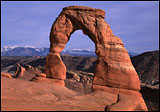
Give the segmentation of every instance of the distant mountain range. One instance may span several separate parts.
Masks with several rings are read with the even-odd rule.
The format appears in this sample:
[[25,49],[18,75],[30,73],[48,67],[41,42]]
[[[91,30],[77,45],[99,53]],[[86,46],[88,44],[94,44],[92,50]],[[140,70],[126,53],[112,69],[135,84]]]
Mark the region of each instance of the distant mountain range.
[[[21,46],[15,45],[17,46],[6,46],[2,48],[1,49],[1,56],[47,56],[47,55],[49,52],[49,48],[37,48],[33,46]],[[72,49],[68,50],[64,50],[60,53],[63,55],[78,56],[83,56],[96,57],[95,51],[94,50],[84,49]],[[129,55],[132,56],[130,57],[135,56],[139,54],[135,53],[129,51]]]
[[2,48],[1,49],[1,56],[46,56],[48,54],[49,50],[49,48],[38,48],[31,46],[6,46]]

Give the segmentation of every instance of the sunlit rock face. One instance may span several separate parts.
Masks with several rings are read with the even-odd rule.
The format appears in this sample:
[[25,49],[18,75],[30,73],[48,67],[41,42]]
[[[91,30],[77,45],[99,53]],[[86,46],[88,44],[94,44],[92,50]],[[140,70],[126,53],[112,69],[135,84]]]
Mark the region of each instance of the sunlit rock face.
[[81,6],[68,6],[70,7],[65,7],[55,21],[52,26],[50,34],[50,51],[52,54],[47,55],[46,72],[47,76],[51,78],[65,80],[66,70],[65,66],[61,60],[59,53],[64,49],[66,44],[69,40],[72,33],[73,33],[77,30],[82,30],[85,35],[89,35],[87,36],[95,43],[96,51],[95,51],[98,57],[96,66],[95,70],[95,74],[94,78],[93,85],[97,85],[113,87],[139,91],[140,89],[140,81],[138,76],[131,62],[130,58],[126,49],[124,46],[122,41],[117,36],[113,35],[112,31],[109,25],[105,22],[104,17],[105,19],[105,12],[104,10],[87,7]]
[[46,64],[46,70],[45,68],[46,75],[48,78],[52,78],[61,80],[65,80],[66,78],[66,74],[65,76],[66,72],[66,67],[62,61],[59,54],[53,53],[49,53],[47,57]]
[[[54,79],[55,84],[58,83],[62,83],[66,78],[66,68],[59,54],[64,49],[66,44],[69,40],[72,33],[73,33],[77,30],[82,30],[84,35],[88,35],[89,38],[94,42],[96,50],[95,51],[98,58],[96,64],[92,87],[94,91],[106,91],[117,96],[117,101],[111,105],[106,105],[105,110],[111,111],[115,110],[130,111],[134,111],[136,110],[141,111],[148,110],[142,96],[139,91],[140,89],[140,81],[138,75],[133,66],[127,51],[122,41],[117,36],[113,35],[112,31],[110,27],[104,20],[105,16],[105,12],[104,10],[87,7],[81,6],[68,6],[70,7],[65,7],[56,19],[52,26],[50,34],[50,52],[46,59],[46,65],[45,67],[46,77]],[[64,83],[60,86],[65,86]]]

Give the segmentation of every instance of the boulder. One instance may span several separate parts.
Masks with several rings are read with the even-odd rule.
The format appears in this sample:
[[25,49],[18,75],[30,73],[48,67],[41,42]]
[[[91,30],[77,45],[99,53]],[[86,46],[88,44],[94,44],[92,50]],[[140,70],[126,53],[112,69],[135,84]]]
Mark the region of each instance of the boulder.
[[46,78],[46,74],[44,73],[39,73],[35,75],[38,77],[42,77]]
[[12,78],[13,74],[1,72],[1,76],[9,78]]
[[24,72],[27,70],[18,63],[17,64],[17,68],[15,73],[15,77],[19,78],[20,76],[22,78],[24,76]]
[[38,72],[34,69],[35,68],[29,65],[24,64],[20,65],[21,64],[17,63],[17,67],[16,71],[14,75],[15,78],[18,78],[26,80],[30,80],[35,77],[36,77],[36,75]]

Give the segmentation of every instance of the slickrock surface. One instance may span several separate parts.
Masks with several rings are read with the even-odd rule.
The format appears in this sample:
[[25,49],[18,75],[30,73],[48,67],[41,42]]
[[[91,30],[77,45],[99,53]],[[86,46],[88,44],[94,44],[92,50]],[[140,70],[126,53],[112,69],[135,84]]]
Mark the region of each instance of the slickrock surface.
[[[20,71],[18,76],[12,78],[8,77],[7,79],[4,75],[2,75],[1,80],[2,80],[1,85],[1,102],[2,102],[1,106],[2,110],[16,110],[14,111],[22,110],[20,111],[27,110],[29,111],[42,110],[88,110],[92,111],[99,110],[105,110],[109,111],[116,110],[147,110],[147,108],[140,93],[137,91],[123,89],[107,87],[105,85],[104,87],[95,85],[97,89],[96,90],[92,90],[91,84],[93,79],[93,73],[88,73],[81,71],[67,71],[67,76],[68,80],[65,81],[61,80],[54,79],[50,78],[46,78],[44,73],[38,72],[39,70],[34,68],[30,66],[24,67],[19,64],[16,66],[21,67],[22,67],[26,70]],[[30,73],[29,78],[32,74],[33,78],[30,80],[27,76]],[[73,82],[72,81],[74,80],[80,84],[78,86],[77,83]],[[36,78],[34,73],[37,73]],[[69,80],[70,78],[71,80],[70,82]],[[78,92],[73,92],[76,91]],[[86,93],[88,94],[83,94]]]
[[[17,63],[17,67],[22,67],[26,70],[18,72],[22,75],[16,75],[18,76],[12,78],[12,80],[7,80],[11,78],[9,76],[8,79],[2,75],[1,80],[2,78],[1,87],[1,92],[2,110],[38,110],[106,110],[110,111],[115,110],[147,110],[145,103],[140,93],[137,91],[122,89],[117,88],[105,87],[94,85],[98,89],[95,91],[93,91],[91,85],[93,78],[93,73],[88,73],[81,71],[67,71],[67,79],[64,85],[64,81],[50,78],[46,78],[44,73],[38,72],[39,70],[31,66],[26,66],[24,67]],[[33,76],[31,80],[26,76],[29,74]],[[37,106],[36,108],[32,107],[33,104]],[[34,73],[37,73],[36,78],[34,74]],[[92,104],[90,108],[88,104]],[[50,106],[54,104],[54,108]],[[80,83],[77,85],[76,81]],[[58,99],[62,99],[60,101],[60,103]],[[67,105],[71,103],[71,106]],[[65,88],[67,87],[71,89],[69,89]],[[75,92],[71,91],[73,90],[77,92]],[[89,93],[87,94],[82,94],[84,93]],[[76,82],[73,82],[74,79]],[[10,92],[10,88],[12,88],[11,90]],[[14,105],[11,104],[14,103]]]
[[[19,79],[15,78],[10,79],[12,78],[1,77],[1,110],[4,111],[55,111],[83,111],[103,111],[107,108],[108,109],[113,106],[110,105],[116,104],[118,99],[117,94],[112,93],[103,91],[96,91],[89,94],[81,94],[71,91],[73,90],[68,89],[65,87],[60,86],[56,84],[36,82]],[[125,95],[121,94],[123,95],[120,95],[120,102],[122,96],[122,102],[126,104],[127,107],[130,106],[127,102],[133,101],[131,100],[128,101],[128,96],[124,94]],[[134,109],[133,105],[132,106]]]
[[[96,59],[97,58],[83,57],[78,57],[66,56],[62,56],[63,61],[65,64],[67,68],[67,70],[65,82],[65,87],[66,87],[78,93],[83,94],[88,94],[93,92],[92,85],[93,77],[94,75],[92,71],[92,73],[88,73],[88,66],[92,66],[89,68],[92,68],[93,60],[95,63]],[[49,83],[53,85],[52,80],[48,78],[45,78],[46,74],[44,74],[44,68],[46,58],[42,57],[10,57],[6,56],[8,57],[1,57],[1,72],[8,72],[12,74],[14,74],[16,70],[16,63],[19,63],[25,67],[24,65],[27,64],[31,65],[33,70],[37,70],[41,72],[36,74],[36,78],[31,80],[36,82]],[[156,89],[154,86],[142,86],[142,83],[141,85],[141,89],[140,91],[147,106],[149,111],[159,111],[159,90],[158,86]],[[34,72],[33,71],[26,68],[25,75],[29,74],[28,73],[32,74]],[[22,79],[26,79],[24,78],[19,78]],[[32,71],[32,73],[30,73],[31,71]],[[78,70],[83,70],[81,71]]]
[[16,110],[14,111],[23,110],[60,110],[88,110],[101,110],[103,111],[107,103],[109,105],[115,102],[116,102],[116,95],[104,92],[101,92],[84,95],[79,94],[72,91],[64,87],[48,83],[40,83],[22,80],[20,79],[14,79],[10,80],[9,78],[1,77],[2,82],[1,83],[1,100],[2,104],[1,105],[1,109],[2,111],[7,110]]

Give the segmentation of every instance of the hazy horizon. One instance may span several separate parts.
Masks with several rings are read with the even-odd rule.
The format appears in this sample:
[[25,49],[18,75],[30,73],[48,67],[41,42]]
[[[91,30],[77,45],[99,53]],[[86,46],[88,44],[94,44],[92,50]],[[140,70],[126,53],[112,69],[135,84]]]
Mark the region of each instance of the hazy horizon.
[[[18,45],[22,46],[26,45],[38,47],[49,47],[50,44],[49,39],[49,35],[51,27],[53,23],[60,13],[64,7],[68,6],[77,5],[81,5],[100,9],[105,10],[106,14],[105,20],[110,26],[112,30],[114,35],[118,36],[123,42],[127,50],[133,52],[137,53],[141,53],[149,51],[159,50],[159,2],[157,1],[1,1],[1,47],[7,46]],[[80,29],[72,34],[70,41],[66,45],[65,49],[80,48],[94,49],[94,43],[90,40],[88,36],[84,35]]]

